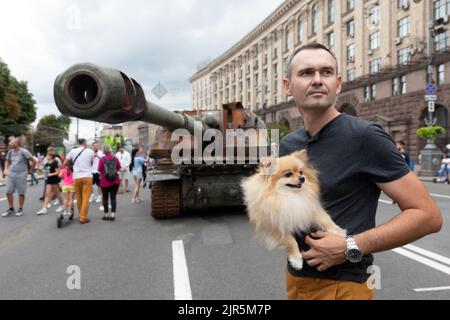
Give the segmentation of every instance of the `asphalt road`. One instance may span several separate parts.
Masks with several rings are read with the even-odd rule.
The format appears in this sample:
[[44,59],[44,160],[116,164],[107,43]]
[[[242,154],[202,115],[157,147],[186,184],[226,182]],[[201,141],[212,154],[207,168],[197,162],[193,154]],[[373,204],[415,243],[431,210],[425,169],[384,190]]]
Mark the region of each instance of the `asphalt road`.
[[[40,185],[29,188],[24,217],[0,218],[0,299],[174,299],[175,295],[185,297],[186,293],[194,299],[285,299],[284,271],[285,267],[285,254],[280,251],[269,252],[254,239],[245,215],[241,212],[220,211],[191,214],[174,220],[156,221],[151,218],[149,206],[150,191],[145,190],[142,204],[131,204],[131,194],[119,195],[117,222],[104,222],[98,204],[92,204],[90,212],[91,224],[81,225],[75,222],[60,230],[56,228],[54,207],[47,216],[35,216],[43,204],[38,199],[42,190]],[[444,227],[440,233],[418,241],[411,248],[375,254],[375,262],[381,273],[381,288],[376,291],[376,299],[450,299],[450,186],[427,184],[444,215]],[[398,213],[398,208],[390,203],[387,197],[383,196],[378,209],[378,223],[383,223]],[[78,272],[68,271],[69,266],[77,266],[80,276],[80,290],[70,286]],[[0,212],[6,211],[5,188],[0,187]],[[180,244],[182,254],[175,248],[174,244]],[[425,288],[433,291],[414,291]],[[414,249],[419,257],[412,255]],[[428,261],[425,255],[432,256]]]

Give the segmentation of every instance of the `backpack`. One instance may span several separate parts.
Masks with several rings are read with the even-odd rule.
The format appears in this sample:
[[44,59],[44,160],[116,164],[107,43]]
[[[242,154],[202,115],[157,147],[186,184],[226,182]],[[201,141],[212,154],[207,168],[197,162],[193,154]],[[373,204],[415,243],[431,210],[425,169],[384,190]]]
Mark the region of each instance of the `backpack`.
[[115,157],[111,158],[113,159],[108,159],[105,157],[101,158],[103,159],[105,166],[105,178],[109,181],[113,182],[116,180],[117,176],[117,166]]

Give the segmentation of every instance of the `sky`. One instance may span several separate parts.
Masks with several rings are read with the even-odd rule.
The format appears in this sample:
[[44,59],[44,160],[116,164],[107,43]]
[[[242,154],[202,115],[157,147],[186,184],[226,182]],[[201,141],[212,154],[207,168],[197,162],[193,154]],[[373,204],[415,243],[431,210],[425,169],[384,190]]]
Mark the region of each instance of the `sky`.
[[[221,55],[251,31],[284,1],[282,0],[90,0],[0,0],[0,58],[7,63],[13,75],[20,80],[27,81],[37,103],[37,120],[46,115],[52,114],[59,115],[53,99],[53,84],[56,76],[75,63],[88,62],[119,69],[138,81],[144,89],[147,99],[172,110],[181,109],[191,109],[190,87],[188,79],[196,72],[198,64]],[[94,123],[90,121],[80,120],[80,137],[93,138],[95,134]],[[160,82],[169,92],[161,100],[150,92]],[[73,139],[76,132],[76,122],[73,118],[70,135]]]

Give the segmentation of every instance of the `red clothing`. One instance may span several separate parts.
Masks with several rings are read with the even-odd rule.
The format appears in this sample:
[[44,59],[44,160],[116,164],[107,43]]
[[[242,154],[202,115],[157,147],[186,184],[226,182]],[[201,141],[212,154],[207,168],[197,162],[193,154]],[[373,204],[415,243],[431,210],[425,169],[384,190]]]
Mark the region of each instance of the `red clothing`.
[[[115,181],[110,181],[106,179],[105,175],[106,171],[105,166],[103,159],[104,158],[100,158],[99,161],[98,171],[100,175],[100,186],[101,188],[105,188],[120,184],[119,173],[117,173],[117,175]],[[121,167],[120,164],[120,160],[115,157],[114,157],[116,161],[116,167],[117,171],[119,171]],[[113,155],[109,154],[108,154],[104,156],[109,160],[113,158]]]

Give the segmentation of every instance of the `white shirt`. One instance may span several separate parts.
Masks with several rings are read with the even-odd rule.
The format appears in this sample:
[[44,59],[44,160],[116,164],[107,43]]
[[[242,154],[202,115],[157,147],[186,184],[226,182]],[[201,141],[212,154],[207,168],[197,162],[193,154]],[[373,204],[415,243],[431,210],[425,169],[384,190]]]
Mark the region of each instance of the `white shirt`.
[[103,157],[104,155],[99,149],[96,154],[94,151],[94,159],[92,169],[92,173],[98,173],[99,159]]
[[130,153],[125,150],[124,151],[123,153],[119,152],[116,153],[116,156],[119,160],[121,165],[121,171],[128,171],[131,163],[131,157]]
[[73,179],[88,178],[92,178],[92,167],[94,160],[94,152],[90,149],[86,148],[80,155],[80,153],[85,147],[78,147],[71,150],[65,159],[71,159],[73,162],[78,155],[78,157],[74,165],[73,170]]

